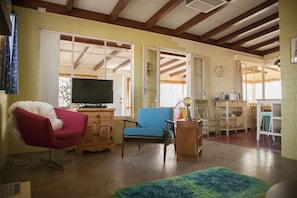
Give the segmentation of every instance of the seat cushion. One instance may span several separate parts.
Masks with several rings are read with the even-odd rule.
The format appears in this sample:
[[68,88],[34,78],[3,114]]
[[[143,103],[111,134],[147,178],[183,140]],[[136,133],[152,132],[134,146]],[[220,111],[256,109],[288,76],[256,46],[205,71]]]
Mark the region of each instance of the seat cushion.
[[77,130],[58,130],[54,131],[54,134],[57,139],[61,140],[66,139],[64,140],[70,139],[74,137],[82,135],[82,132]]
[[[140,136],[157,137],[164,137],[164,129],[156,128],[125,128],[123,132],[124,134],[124,136]],[[169,137],[172,137],[173,130],[168,130],[169,132]]]

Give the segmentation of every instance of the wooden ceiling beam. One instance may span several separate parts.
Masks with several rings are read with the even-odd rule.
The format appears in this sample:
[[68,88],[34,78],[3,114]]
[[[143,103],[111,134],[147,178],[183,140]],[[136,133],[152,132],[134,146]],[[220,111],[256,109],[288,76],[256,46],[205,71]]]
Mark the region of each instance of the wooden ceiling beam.
[[248,51],[252,52],[256,50],[261,47],[271,44],[275,42],[278,42],[279,40],[279,36],[276,37],[268,40],[252,46],[250,47],[248,47]]
[[257,6],[242,14],[234,18],[219,26],[200,36],[201,41],[202,40],[206,40],[213,36],[222,32],[230,27],[236,23],[243,20],[248,17],[276,3],[278,3],[278,0],[268,0],[263,3]]
[[177,57],[186,58],[186,55],[178,53],[163,51],[161,51],[160,54],[164,56],[173,56]]
[[257,27],[276,19],[279,18],[279,14],[277,13],[276,13],[254,23],[243,28],[225,36],[221,38],[216,41],[216,44],[221,44],[236,37],[241,34],[251,30],[257,28]]
[[90,44],[102,46],[104,45],[104,41],[102,40],[91,39],[87,38],[79,37],[74,37],[74,41],[77,42]]
[[275,31],[279,30],[279,25],[274,25],[276,26],[271,27],[259,32],[244,38],[231,44],[230,47],[234,49],[236,47],[244,43],[257,38],[265,35]]
[[181,63],[172,67],[171,67],[167,69],[161,70],[160,73],[161,74],[167,73],[173,70],[178,69],[181,67],[186,66],[186,62],[182,62],[184,63]]
[[[99,62],[93,69],[95,71],[96,71],[103,67],[104,66],[104,62],[105,60],[103,60]],[[117,55],[121,52],[119,50],[115,50],[113,51],[108,55],[115,56]],[[114,57],[108,57],[107,56],[106,61],[107,62],[113,58]]]
[[[204,40],[200,39],[200,36],[184,32],[178,35],[175,34],[173,29],[166,28],[164,27],[154,26],[148,30],[145,27],[145,23],[140,22],[122,18],[119,17],[114,21],[109,20],[109,15],[89,11],[80,9],[74,7],[71,12],[65,12],[65,6],[38,0],[12,0],[13,6],[19,6],[36,10],[40,7],[45,8],[47,12],[55,13],[79,18],[107,23],[135,29],[148,31],[166,35],[173,36],[197,42],[200,42],[211,45],[216,45],[215,42],[214,40],[208,39]],[[254,51],[252,54],[263,56],[269,51]],[[246,48],[242,47],[238,47],[236,50],[243,52],[250,53]],[[228,45],[223,44],[221,45],[217,45],[221,47],[231,49]],[[270,0],[274,2],[277,2],[277,0]]]
[[171,60],[170,60],[160,65],[161,68],[165,67],[178,61],[180,59],[173,59]]
[[150,28],[152,27],[159,21],[163,18],[175,8],[181,3],[185,1],[183,0],[171,0],[167,3],[156,13],[145,23],[145,28],[149,29]]
[[119,0],[117,4],[112,11],[109,16],[109,20],[113,21],[117,19],[120,14],[128,4],[129,4],[130,0]]
[[202,13],[202,12],[186,22],[174,30],[174,33],[178,35],[186,31],[195,25],[201,22],[212,15],[216,13],[228,5],[228,3],[224,4],[224,5],[217,8],[207,13]]
[[179,75],[185,75],[186,73],[186,69],[183,70],[179,71],[178,71],[170,74],[170,78],[171,77]]
[[[174,31],[175,34],[178,35],[186,31],[195,25],[201,22],[212,15],[216,13],[227,6],[228,4],[229,3],[225,3],[224,5],[217,8],[207,13],[203,13],[203,12],[200,13],[194,17],[177,28]],[[226,0],[229,2],[232,0]]]
[[73,8],[74,2],[74,0],[67,0],[66,5],[66,12],[71,12]]
[[[88,44],[102,46],[102,47],[105,46],[104,41],[102,40],[98,40],[86,38],[78,37],[74,37],[74,42],[78,42]],[[123,44],[119,45],[117,43],[113,42],[107,42],[106,46],[109,47],[117,48],[122,49],[131,49],[131,45],[127,44]],[[61,35],[60,38],[62,40],[68,41],[72,41],[72,36],[65,35]]]
[[275,47],[274,48],[263,51],[261,51],[262,55],[264,56],[264,55],[272,53],[277,52],[281,49],[280,48],[279,46]]
[[90,50],[90,47],[85,47],[81,54],[80,55],[74,63],[74,69],[75,69],[79,66],[80,62],[82,59],[86,54],[86,52]]
[[114,73],[121,68],[126,66],[131,63],[131,60],[129,59],[125,61],[113,69],[113,71]]

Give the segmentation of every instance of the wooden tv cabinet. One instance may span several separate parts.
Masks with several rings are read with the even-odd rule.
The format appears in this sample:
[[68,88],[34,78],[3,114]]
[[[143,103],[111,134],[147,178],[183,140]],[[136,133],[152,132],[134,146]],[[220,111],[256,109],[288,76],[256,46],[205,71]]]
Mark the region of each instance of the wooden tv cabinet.
[[88,115],[88,122],[85,137],[82,143],[76,145],[76,154],[81,155],[85,150],[93,152],[98,151],[106,150],[107,149],[113,152],[115,151],[114,134],[114,113],[115,109],[111,108],[80,108],[76,111]]

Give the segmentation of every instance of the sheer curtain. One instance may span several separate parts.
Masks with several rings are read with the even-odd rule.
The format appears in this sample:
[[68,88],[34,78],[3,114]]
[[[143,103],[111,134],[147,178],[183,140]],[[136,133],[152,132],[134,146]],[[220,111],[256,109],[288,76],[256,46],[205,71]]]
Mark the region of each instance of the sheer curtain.
[[17,15],[13,10],[10,15],[11,20],[12,24],[12,31],[11,36],[6,36],[5,51],[3,68],[2,69],[1,87],[0,88],[1,89],[5,90],[6,94],[18,94],[18,38],[18,34],[17,19],[18,19]]
[[236,90],[240,97],[240,98],[238,99],[243,100],[243,87],[242,72],[241,63],[238,59],[236,62],[236,78],[237,82],[236,83],[237,85]]
[[40,32],[40,37],[39,60],[39,79],[38,96],[38,100],[44,102],[50,103],[54,106],[58,106],[58,101],[59,79],[59,60],[60,38],[60,34],[56,32],[53,32],[42,30]]

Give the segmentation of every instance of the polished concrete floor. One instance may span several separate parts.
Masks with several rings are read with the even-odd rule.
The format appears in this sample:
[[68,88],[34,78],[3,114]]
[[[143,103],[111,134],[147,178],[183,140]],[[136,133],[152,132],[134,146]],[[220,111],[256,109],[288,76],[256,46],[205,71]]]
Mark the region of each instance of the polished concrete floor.
[[88,198],[109,197],[110,193],[118,188],[141,183],[147,181],[180,175],[194,171],[214,167],[226,167],[243,174],[259,178],[273,184],[286,180],[297,180],[297,161],[282,158],[280,153],[276,152],[272,152],[266,149],[253,148],[221,143],[203,138],[203,152],[197,163],[193,163],[177,161],[173,145],[169,145],[166,162],[167,163],[163,164],[163,149],[162,145],[152,144],[147,144],[143,145],[141,150],[134,144],[127,144],[125,151],[125,155],[123,159],[121,157],[121,149],[118,145],[116,151],[112,153],[107,151],[99,152],[85,152],[80,157],[69,151],[56,151],[56,157],[71,158],[73,161],[64,165],[64,170],[60,171],[42,164],[38,159],[47,157],[47,152],[25,154],[21,154],[10,156],[0,173],[0,184],[18,181],[31,181],[31,190],[33,198],[52,198],[69,197],[73,198],[80,197]]
[[236,145],[251,148],[255,148],[274,152],[281,153],[281,138],[280,136],[276,136],[272,137],[273,136],[260,135],[260,137],[259,141],[256,141],[256,131],[252,130],[250,130],[247,134],[243,131],[239,131],[235,133],[234,131],[231,131],[229,136],[227,138],[224,133],[223,131],[221,136],[214,134],[216,133],[211,133],[208,139],[214,141],[223,143]]

